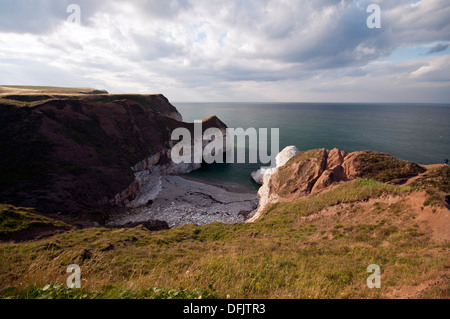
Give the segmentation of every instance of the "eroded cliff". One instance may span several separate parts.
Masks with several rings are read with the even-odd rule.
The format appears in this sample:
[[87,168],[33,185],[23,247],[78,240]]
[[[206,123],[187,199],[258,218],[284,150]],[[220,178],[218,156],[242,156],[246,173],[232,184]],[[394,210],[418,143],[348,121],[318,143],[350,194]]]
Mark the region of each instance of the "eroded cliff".
[[[163,95],[113,95],[96,90],[82,93],[28,92],[24,94],[3,94],[0,98],[0,138],[2,142],[0,146],[0,202],[33,208],[52,213],[69,214],[80,221],[93,220],[101,223],[105,221],[107,213],[125,209],[125,204],[133,201],[137,192],[152,175],[152,171],[156,166],[164,169],[167,174],[185,172],[196,168],[195,166],[183,167],[174,167],[170,158],[170,150],[176,142],[170,140],[171,134],[175,128],[184,127],[192,131],[193,124],[182,122],[182,117]],[[203,130],[213,126],[225,130],[226,126],[215,116],[204,122]]]
[[263,184],[259,191],[260,204],[257,212],[250,221],[252,222],[259,218],[261,214],[268,205],[278,202],[289,202],[321,191],[336,183],[354,180],[358,178],[369,179],[394,184],[403,184],[410,178],[425,172],[426,168],[414,163],[398,159],[391,155],[372,151],[362,151],[350,153],[336,149],[331,150],[321,149],[315,149],[297,154],[275,171],[265,175],[261,179]]

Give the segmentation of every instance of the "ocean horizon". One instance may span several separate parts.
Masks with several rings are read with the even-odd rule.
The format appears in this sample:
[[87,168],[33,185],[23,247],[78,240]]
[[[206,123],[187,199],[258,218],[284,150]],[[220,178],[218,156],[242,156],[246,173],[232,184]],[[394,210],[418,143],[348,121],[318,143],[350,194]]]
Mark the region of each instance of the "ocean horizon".
[[[191,122],[215,115],[231,128],[271,128],[280,128],[280,151],[287,146],[294,145],[302,151],[319,148],[331,149],[336,148],[350,152],[366,150],[388,153],[398,158],[421,164],[432,164],[441,163],[450,156],[450,137],[448,133],[448,124],[450,120],[450,104],[425,103],[302,103],[284,102],[280,103],[270,102],[215,102],[211,103],[177,102],[173,104],[183,116],[184,121]],[[188,176],[209,182],[243,186],[254,191],[259,187],[251,178],[250,174],[261,167],[261,164],[204,164],[200,170],[193,172]]]

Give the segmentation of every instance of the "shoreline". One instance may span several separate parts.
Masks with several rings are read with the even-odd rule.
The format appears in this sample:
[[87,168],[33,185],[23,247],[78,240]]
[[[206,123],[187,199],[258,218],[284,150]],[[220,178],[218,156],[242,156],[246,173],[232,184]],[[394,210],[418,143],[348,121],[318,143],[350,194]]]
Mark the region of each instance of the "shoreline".
[[191,181],[205,184],[221,188],[231,193],[240,193],[253,194],[257,194],[259,190],[253,190],[247,187],[245,187],[236,183],[237,184],[231,183],[225,183],[221,184],[218,182],[207,180],[201,178],[193,177],[188,174],[184,174],[186,175],[178,175],[178,177]]
[[123,226],[129,223],[141,223],[151,221],[166,221],[170,228],[188,224],[192,224],[203,225],[215,222],[231,224],[236,223],[243,223],[250,219],[257,210],[259,202],[257,192],[252,192],[248,190],[246,193],[235,188],[233,192],[229,190],[225,186],[192,179],[181,176],[164,175],[160,177],[161,188],[157,196],[146,204],[135,208],[131,208],[124,214],[113,216],[107,224],[109,226]]

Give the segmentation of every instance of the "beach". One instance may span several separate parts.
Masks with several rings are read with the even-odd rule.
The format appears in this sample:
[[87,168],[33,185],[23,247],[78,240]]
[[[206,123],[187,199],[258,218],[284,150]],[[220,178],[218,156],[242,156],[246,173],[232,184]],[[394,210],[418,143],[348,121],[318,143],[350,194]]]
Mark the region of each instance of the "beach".
[[112,226],[125,225],[129,223],[136,223],[154,220],[165,221],[170,227],[174,227],[186,224],[192,224],[203,225],[214,222],[229,223],[237,223],[244,222],[251,218],[258,206],[258,200],[257,193],[237,187],[219,185],[210,183],[201,182],[183,177],[179,176],[161,176],[161,190],[155,199],[142,206],[131,209],[126,213],[119,216],[112,216],[107,225]]

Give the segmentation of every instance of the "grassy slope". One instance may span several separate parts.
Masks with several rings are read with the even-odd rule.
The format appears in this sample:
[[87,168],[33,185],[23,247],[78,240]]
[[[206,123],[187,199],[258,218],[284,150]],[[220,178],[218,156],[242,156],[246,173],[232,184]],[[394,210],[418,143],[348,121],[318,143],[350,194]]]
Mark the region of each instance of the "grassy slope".
[[[121,100],[131,100],[136,102],[149,109],[159,112],[158,99],[159,95],[122,94],[110,94],[106,91],[87,88],[59,87],[45,86],[28,86],[4,85],[0,87],[0,105],[4,105],[18,107],[36,107],[51,101],[66,100],[84,100],[94,102],[99,102],[106,103]],[[175,112],[177,111],[174,107],[171,111]]]
[[371,179],[383,182],[388,182],[394,184],[400,183],[406,181],[407,178],[423,173],[426,170],[417,164],[408,161],[400,160],[389,154],[366,151],[357,156],[357,157],[359,176],[361,178]]
[[438,190],[446,193],[450,193],[450,166],[443,166],[438,168],[432,169],[424,177],[420,178],[414,182],[413,182],[412,186]]
[[[147,108],[155,111],[159,111],[159,109],[155,102],[156,95],[152,95],[126,94],[99,94],[87,95],[83,94],[65,95],[51,94],[53,95],[16,95],[14,96],[8,95],[1,97],[0,95],[0,104],[17,107],[26,107],[31,108],[39,106],[52,101],[69,100],[71,101],[76,100],[81,100],[85,101],[107,103],[119,100],[131,100],[136,102]],[[176,112],[176,109],[171,110]]]
[[[293,203],[273,205],[255,224],[226,225],[217,223],[204,226],[188,225],[161,232],[150,232],[142,228],[126,229],[94,229],[74,230],[42,240],[24,243],[0,243],[0,297],[39,298],[199,298],[226,298],[228,294],[232,298],[372,298],[387,297],[394,287],[413,286],[439,278],[448,266],[448,245],[432,243],[418,228],[415,218],[401,202],[386,204],[382,198],[369,209],[360,206],[369,198],[391,195],[405,196],[414,190],[365,180],[343,183],[330,191],[301,199]],[[334,217],[327,223],[317,220],[302,221],[300,217],[309,215],[328,206],[346,202],[348,212],[353,216],[361,214],[357,224],[343,217]],[[70,290],[63,288],[67,276],[66,267],[73,263],[80,265],[82,272],[82,290]],[[365,285],[367,277],[366,269],[371,263],[380,264],[382,271],[382,289],[369,290]],[[429,289],[422,297],[449,297],[449,285],[440,283]]]
[[[259,221],[253,224],[222,225],[218,223],[200,227],[189,225],[161,232],[149,232],[143,228],[125,229],[110,229],[96,228],[70,231],[44,239],[22,243],[0,243],[0,297],[27,298],[199,298],[225,298],[228,294],[232,298],[375,298],[389,296],[393,289],[409,286],[415,289],[425,282],[438,283],[419,296],[449,298],[449,281],[439,281],[448,266],[449,245],[432,243],[427,235],[421,232],[408,206],[401,202],[387,204],[381,196],[406,196],[415,189],[383,184],[365,179],[341,184],[331,191],[313,195],[290,203],[282,203],[271,206]],[[31,211],[2,205],[1,228],[2,232],[17,233],[37,227],[65,227],[58,222],[43,218]],[[71,290],[64,288],[67,266],[73,263],[81,265],[83,280],[81,290]],[[367,265],[377,263],[382,267],[382,290],[370,290],[365,286]],[[392,175],[363,176],[385,181],[399,180],[410,175],[410,171],[417,168],[392,162],[393,170],[401,173]],[[439,172],[417,182],[416,187],[436,186],[445,192],[447,171]],[[309,216],[325,208],[347,204],[338,215],[327,220],[301,220],[305,216]],[[361,168],[366,172],[379,172],[391,158],[378,156],[365,159],[369,166]],[[429,198],[423,206],[442,205],[441,192],[429,189]],[[19,106],[33,106],[46,102],[47,96],[29,101],[11,100]],[[356,223],[348,218],[340,217],[340,213],[359,216]],[[365,201],[381,198],[368,208]],[[313,150],[301,159],[317,155]]]
[[70,226],[60,221],[36,214],[33,209],[25,208],[20,208],[9,205],[0,204],[0,240],[3,239],[13,238],[23,233],[41,229],[63,229],[67,230],[71,228]]
[[[62,87],[48,86],[32,86],[10,85],[2,85],[0,88],[0,94],[60,94],[90,94],[93,92],[99,92],[101,91],[89,88]],[[106,92],[105,90],[101,92]]]

